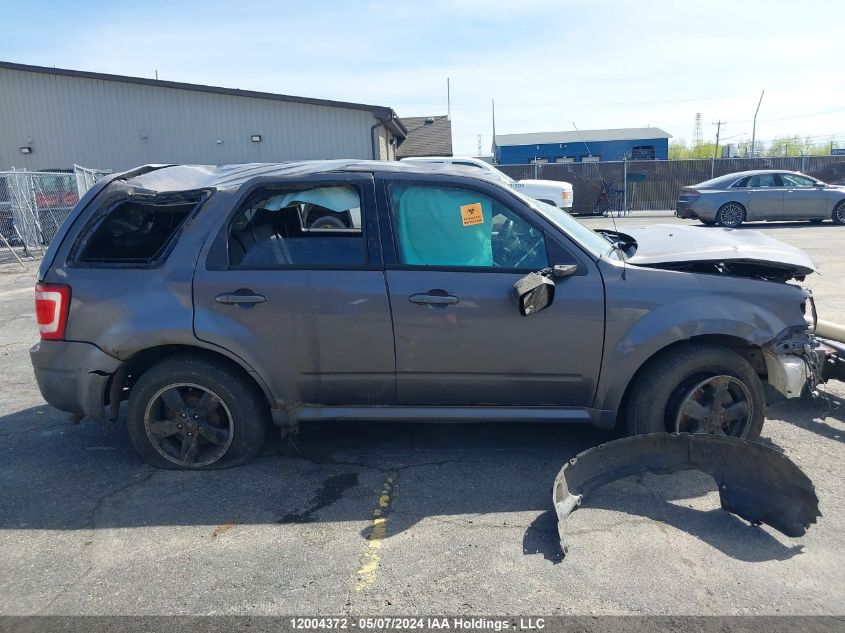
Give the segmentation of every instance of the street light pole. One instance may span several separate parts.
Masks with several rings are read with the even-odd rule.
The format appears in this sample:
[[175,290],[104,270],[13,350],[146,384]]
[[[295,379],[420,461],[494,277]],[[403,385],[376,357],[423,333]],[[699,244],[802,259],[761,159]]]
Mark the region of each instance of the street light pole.
[[755,158],[756,149],[755,145],[756,135],[756,121],[759,110],[765,91],[763,90],[759,99],[757,108],[754,115],[752,133],[751,154],[751,158]]

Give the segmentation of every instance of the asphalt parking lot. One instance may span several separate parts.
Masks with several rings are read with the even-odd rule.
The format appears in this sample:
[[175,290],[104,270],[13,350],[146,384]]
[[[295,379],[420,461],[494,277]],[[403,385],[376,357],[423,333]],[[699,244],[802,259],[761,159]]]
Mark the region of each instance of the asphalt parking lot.
[[[817,401],[783,401],[770,406],[762,438],[786,451],[815,482],[823,516],[804,536],[793,540],[765,526],[753,527],[721,509],[712,479],[698,472],[633,477],[604,487],[569,518],[570,554],[561,560],[551,502],[551,483],[565,460],[611,436],[589,428],[529,425],[318,424],[284,440],[273,439],[254,463],[236,470],[200,473],[160,471],[145,465],[133,450],[121,424],[104,426],[85,420],[76,427],[39,397],[26,353],[37,337],[32,302],[35,264],[28,274],[9,264],[0,269],[0,523],[0,614],[527,614],[842,614],[845,610],[845,444],[845,386],[831,383]],[[845,226],[796,224],[753,226],[809,252],[822,271],[808,278],[822,318],[845,323]],[[618,219],[619,227],[649,223],[685,222],[666,217]],[[610,226],[610,219],[586,219],[589,226]]]

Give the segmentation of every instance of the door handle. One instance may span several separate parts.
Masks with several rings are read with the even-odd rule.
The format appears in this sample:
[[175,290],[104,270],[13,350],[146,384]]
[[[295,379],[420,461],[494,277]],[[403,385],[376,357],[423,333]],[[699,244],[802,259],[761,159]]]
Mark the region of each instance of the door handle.
[[412,303],[419,305],[447,305],[459,303],[459,298],[444,291],[430,291],[427,293],[417,293],[410,296],[409,298]]
[[249,306],[267,301],[266,297],[246,289],[240,289],[234,292],[219,294],[214,299],[219,303],[229,305],[238,305]]

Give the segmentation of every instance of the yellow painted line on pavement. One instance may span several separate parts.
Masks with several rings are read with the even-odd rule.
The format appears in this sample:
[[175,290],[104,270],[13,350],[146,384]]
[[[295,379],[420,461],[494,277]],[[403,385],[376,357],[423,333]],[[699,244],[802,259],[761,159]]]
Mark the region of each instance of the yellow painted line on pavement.
[[386,515],[389,509],[391,501],[391,495],[394,483],[394,478],[388,478],[385,482],[377,506],[373,511],[373,517],[370,532],[367,541],[367,547],[362,556],[361,563],[357,573],[356,591],[361,591],[372,585],[375,581],[380,564],[382,540],[387,535],[387,523],[388,519]]

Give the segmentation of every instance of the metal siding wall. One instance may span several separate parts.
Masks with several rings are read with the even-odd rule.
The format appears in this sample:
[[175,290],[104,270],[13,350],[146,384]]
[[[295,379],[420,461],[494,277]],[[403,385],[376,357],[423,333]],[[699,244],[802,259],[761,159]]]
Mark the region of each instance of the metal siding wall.
[[[511,146],[500,146],[499,163],[504,164],[529,164],[533,158],[543,158],[548,159],[553,163],[555,158],[570,157],[578,161],[589,154],[583,142],[563,144],[550,144]],[[630,153],[633,147],[640,145],[654,145],[656,158],[664,160],[668,158],[668,139],[642,139],[627,141],[586,141],[592,156],[600,156],[603,161],[621,160]]]
[[[0,168],[71,168],[75,163],[93,167],[120,170],[147,163],[190,163],[211,164],[333,158],[372,158],[371,126],[377,122],[370,111],[347,109],[73,77],[0,69]],[[18,149],[32,140],[33,154],[23,156]],[[250,142],[251,134],[263,135],[260,143]]]

